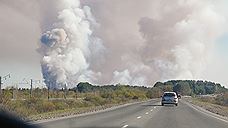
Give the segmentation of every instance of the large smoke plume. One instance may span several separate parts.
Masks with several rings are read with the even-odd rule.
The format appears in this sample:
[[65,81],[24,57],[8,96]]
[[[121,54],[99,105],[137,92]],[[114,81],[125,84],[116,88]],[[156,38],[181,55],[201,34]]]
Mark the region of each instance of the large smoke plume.
[[[87,0],[83,3],[90,6],[95,13],[93,14],[101,25],[100,31],[98,29],[99,37],[102,38],[105,46],[110,52],[106,60],[105,68],[102,68],[102,74],[107,74],[103,78],[104,82],[121,83],[143,85],[150,85],[159,80],[176,79],[202,79],[202,73],[207,67],[209,53],[213,50],[213,46],[216,40],[224,31],[225,18],[217,9],[215,1],[204,0],[200,1],[194,0],[177,0],[173,1],[161,0],[117,0],[113,1],[99,0]],[[93,67],[96,69],[100,67]]]
[[95,80],[99,73],[95,73],[88,68],[92,62],[91,56],[95,57],[103,47],[99,40],[92,35],[91,24],[95,24],[95,22],[92,15],[91,16],[90,8],[86,6],[81,6],[79,0],[62,0],[60,1],[53,1],[58,3],[57,6],[60,6],[57,17],[57,21],[52,25],[52,29],[47,31],[42,35],[41,40],[42,44],[39,50],[43,57],[41,61],[42,70],[43,76],[45,80],[46,85],[50,88],[57,88],[71,82],[86,81],[91,81]]
[[[47,85],[52,86],[61,85],[65,83],[87,81],[99,84],[115,83],[119,83],[135,85],[149,85],[159,80],[176,79],[197,79],[202,78],[202,73],[207,66],[208,53],[212,50],[216,39],[222,34],[224,30],[225,18],[215,9],[213,1],[183,0],[168,1],[164,0],[83,0],[81,4],[79,0],[62,0],[58,2],[58,13],[52,27],[43,27],[51,29],[43,34],[41,39],[42,43],[40,50],[43,56],[41,63],[43,76]],[[100,38],[104,44],[101,43]]]

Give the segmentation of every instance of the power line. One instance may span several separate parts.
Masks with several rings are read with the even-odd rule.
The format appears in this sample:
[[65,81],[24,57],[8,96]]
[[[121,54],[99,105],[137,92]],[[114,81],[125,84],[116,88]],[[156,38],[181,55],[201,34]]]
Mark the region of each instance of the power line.
[[28,81],[28,80],[24,78],[25,79],[21,80],[23,81],[18,84],[25,84],[30,85],[30,99],[32,96],[33,85],[36,84],[43,83],[43,81],[41,80],[36,80],[30,79],[30,81]]

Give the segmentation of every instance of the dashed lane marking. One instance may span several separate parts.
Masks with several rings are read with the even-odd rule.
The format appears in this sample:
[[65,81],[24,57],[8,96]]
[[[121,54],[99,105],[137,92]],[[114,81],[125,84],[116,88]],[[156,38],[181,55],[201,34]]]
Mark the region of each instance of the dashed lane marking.
[[146,113],[146,115],[150,113],[146,112],[145,115]]
[[125,125],[120,128],[125,128],[129,126],[127,125]]
[[137,119],[140,119],[141,117],[142,116],[138,116]]

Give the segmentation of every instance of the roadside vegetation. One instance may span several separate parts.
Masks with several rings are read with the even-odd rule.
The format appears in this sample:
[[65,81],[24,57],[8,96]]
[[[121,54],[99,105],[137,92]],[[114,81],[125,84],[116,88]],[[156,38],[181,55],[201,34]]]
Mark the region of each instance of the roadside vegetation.
[[227,89],[218,84],[210,82],[192,81],[187,80],[185,81],[177,81],[157,82],[153,87],[133,86],[117,84],[118,85],[108,85],[100,86],[92,85],[86,82],[82,82],[73,88],[65,90],[63,89],[59,89],[49,90],[45,88],[37,88],[32,90],[26,89],[7,88],[2,90],[2,95],[0,103],[1,108],[8,111],[12,112],[21,117],[25,119],[37,120],[71,115],[93,111],[99,110],[122,104],[139,101],[147,100],[153,98],[159,98],[164,91],[175,91],[183,95],[191,95],[191,96],[211,94],[221,94],[212,99],[198,99],[199,101],[203,101],[208,102],[219,105],[227,106],[228,102],[227,98],[228,96]]
[[228,107],[228,92],[223,93],[218,95],[212,96],[200,96],[202,97],[199,96],[195,97],[196,99],[202,102],[209,102],[210,103],[219,105]]
[[187,98],[188,101],[207,110],[212,112],[223,116],[228,117],[228,92],[224,92],[226,93],[223,93],[215,95],[211,95],[197,96],[191,98]]
[[[32,96],[29,89],[21,89],[9,88],[3,90],[3,97],[1,103],[1,108],[15,113],[19,116],[24,118],[28,118],[34,120],[48,118],[52,118],[58,116],[63,116],[82,113],[90,111],[98,110],[118,105],[133,102],[146,100],[152,98],[150,94],[151,88],[123,85],[118,84],[118,85],[95,86],[88,83],[79,83],[76,88],[69,89],[65,92],[66,91],[62,89],[50,90],[49,93],[47,89],[39,89],[39,88],[32,90]],[[159,97],[159,95],[155,96],[155,94],[153,97]],[[49,100],[48,97],[48,92],[49,94]]]

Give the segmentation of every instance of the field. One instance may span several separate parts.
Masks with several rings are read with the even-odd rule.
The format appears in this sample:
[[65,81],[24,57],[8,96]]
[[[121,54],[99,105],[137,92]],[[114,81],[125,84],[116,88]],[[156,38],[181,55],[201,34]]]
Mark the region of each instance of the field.
[[31,94],[29,89],[15,89],[11,88],[2,90],[3,94],[1,101],[1,109],[9,111],[15,113],[20,117],[24,119],[36,120],[64,116],[98,110],[126,103],[145,100],[149,98],[147,94],[151,89],[144,87],[134,87],[122,85],[120,86],[105,86],[90,90],[87,88],[80,90],[67,89],[66,91],[61,89],[59,90],[52,90],[48,91],[47,89],[34,89]]

